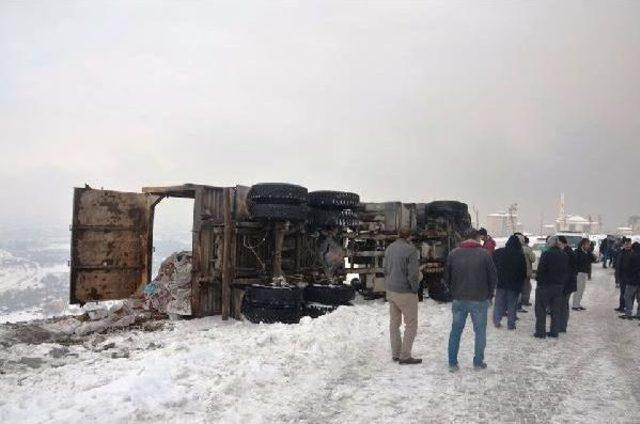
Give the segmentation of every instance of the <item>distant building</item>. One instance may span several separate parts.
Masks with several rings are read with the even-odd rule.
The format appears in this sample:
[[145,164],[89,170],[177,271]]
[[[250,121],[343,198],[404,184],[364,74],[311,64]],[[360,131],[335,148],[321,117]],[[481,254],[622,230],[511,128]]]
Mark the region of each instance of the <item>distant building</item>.
[[516,232],[522,232],[523,226],[519,220],[517,214],[512,214],[503,211],[487,215],[487,221],[486,228],[489,233],[490,234],[495,237],[506,237]]
[[601,225],[599,220],[595,221],[590,217],[587,219],[579,215],[568,215],[566,212],[565,200],[564,193],[561,194],[559,216],[555,221],[555,228],[556,232],[571,232],[593,234],[599,233]]
[[634,234],[634,231],[632,227],[628,227],[624,226],[622,227],[618,227],[616,232],[617,232],[618,235],[623,236],[630,236]]
[[593,234],[598,233],[600,231],[598,222],[590,220],[578,215],[569,215],[562,218],[556,219],[556,232],[573,232]]

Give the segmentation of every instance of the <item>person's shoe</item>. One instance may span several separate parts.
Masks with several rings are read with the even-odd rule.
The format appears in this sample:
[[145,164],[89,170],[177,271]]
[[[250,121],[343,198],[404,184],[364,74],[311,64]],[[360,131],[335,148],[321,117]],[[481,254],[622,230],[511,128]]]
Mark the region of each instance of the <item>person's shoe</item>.
[[519,313],[528,313],[528,310],[526,310],[522,308],[516,311]]
[[495,320],[493,320],[494,327],[497,328],[501,328],[502,326],[503,325],[499,322]]
[[449,372],[451,373],[455,373],[459,371],[459,369],[460,369],[458,364],[454,364],[456,365],[450,365],[449,368]]
[[399,362],[400,358],[399,360],[399,357],[392,357],[392,361],[395,362]]
[[510,327],[508,327],[508,330],[516,330],[516,327],[514,326]]
[[584,311],[588,310],[584,307],[581,306],[580,305],[579,310]]
[[528,302],[526,303],[521,304],[524,306],[532,306],[532,304]]
[[410,358],[403,359],[399,359],[399,361],[398,361],[400,365],[409,365],[420,364],[422,363],[422,359],[420,358],[416,358],[408,357]]
[[487,364],[483,362],[483,363],[475,365],[474,363],[474,369],[477,370],[483,370],[487,368]]
[[558,338],[558,334],[556,333],[549,332],[545,335],[547,335],[547,337],[556,338]]
[[633,319],[638,320],[640,320],[640,315],[636,315],[638,316],[634,316]]
[[572,307],[571,309],[575,311],[581,311],[581,308],[579,307]]
[[559,330],[559,333],[565,333],[568,331],[564,330]]
[[624,308],[615,308],[614,311],[619,312],[624,312]]
[[546,338],[546,334],[542,334],[536,333],[532,336],[536,337],[534,338],[538,338],[542,339]]
[[629,320],[633,319],[633,317],[629,315],[625,314],[624,315],[620,315],[619,318],[622,319]]

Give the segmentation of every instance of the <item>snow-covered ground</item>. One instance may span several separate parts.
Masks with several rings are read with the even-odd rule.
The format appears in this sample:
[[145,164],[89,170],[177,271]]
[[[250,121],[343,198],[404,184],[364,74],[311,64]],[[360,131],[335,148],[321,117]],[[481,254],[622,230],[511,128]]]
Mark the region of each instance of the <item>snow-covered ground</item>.
[[640,328],[637,321],[620,321],[612,310],[618,301],[610,271],[596,268],[583,302],[588,311],[572,314],[568,334],[555,341],[533,339],[533,313],[522,314],[516,332],[489,328],[487,354],[488,370],[477,372],[471,368],[473,336],[469,327],[465,332],[461,351],[461,372],[451,375],[446,368],[446,346],[450,321],[449,306],[426,301],[420,307],[420,328],[413,353],[426,361],[420,366],[401,366],[391,362],[388,341],[388,310],[383,301],[363,302],[314,320],[306,319],[298,325],[261,325],[211,318],[166,323],[164,329],[150,332],[132,331],[90,336],[85,343],[66,347],[55,344],[27,345],[17,343],[0,350],[0,423],[140,422],[301,423],[475,422],[500,423],[640,423]]

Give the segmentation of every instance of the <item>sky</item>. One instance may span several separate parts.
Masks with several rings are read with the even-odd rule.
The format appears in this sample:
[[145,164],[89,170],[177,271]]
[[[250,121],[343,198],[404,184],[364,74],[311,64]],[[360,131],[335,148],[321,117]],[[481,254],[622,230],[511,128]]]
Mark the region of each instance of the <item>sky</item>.
[[640,173],[640,2],[632,1],[280,1],[2,1],[0,9],[0,225],[42,225],[66,227],[70,222],[73,187],[85,185],[137,192],[143,186],[191,182],[222,186],[273,181],[293,182],[310,188],[355,191],[366,201],[424,202],[439,199],[457,199],[479,208],[481,218],[517,202],[524,225],[532,231],[558,215],[560,192],[566,195],[568,212],[601,217],[609,229],[625,223],[629,215],[640,213],[640,199],[635,190]]

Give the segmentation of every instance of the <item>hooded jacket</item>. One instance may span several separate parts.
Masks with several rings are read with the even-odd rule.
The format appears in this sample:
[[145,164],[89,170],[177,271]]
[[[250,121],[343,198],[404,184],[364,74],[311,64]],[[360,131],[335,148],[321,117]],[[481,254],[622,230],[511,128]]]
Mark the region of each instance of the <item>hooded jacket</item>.
[[485,301],[492,298],[497,284],[497,274],[495,265],[489,253],[483,247],[480,243],[474,240],[466,240],[450,253],[446,263],[444,279],[450,290],[453,300],[479,301]]
[[493,254],[496,248],[496,244],[495,240],[491,237],[487,235],[487,239],[484,242],[482,246],[484,249],[488,251],[490,255],[494,255]]
[[527,266],[525,257],[518,237],[514,235],[509,238],[504,248],[497,249],[493,256],[497,271],[498,280],[497,287],[503,289],[520,292],[522,288],[524,281],[527,276]]
[[555,246],[542,253],[536,275],[537,282],[539,287],[556,286],[560,286],[564,288],[569,274],[569,259],[567,255],[556,246]]
[[633,279],[633,270],[632,263],[633,251],[630,249],[622,249],[618,255],[616,262],[616,267],[615,272],[616,276],[622,284],[626,284]]

